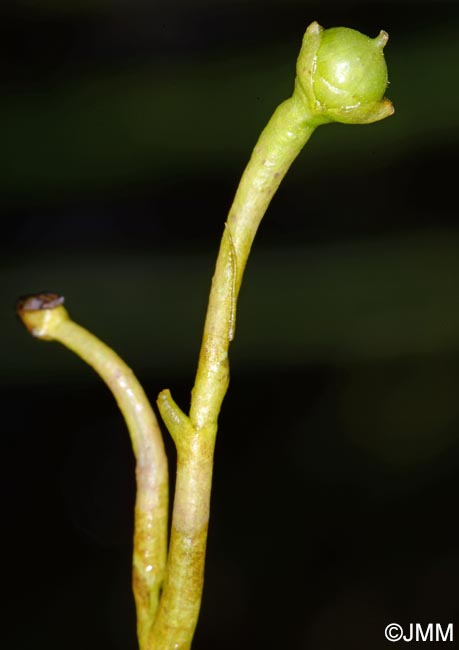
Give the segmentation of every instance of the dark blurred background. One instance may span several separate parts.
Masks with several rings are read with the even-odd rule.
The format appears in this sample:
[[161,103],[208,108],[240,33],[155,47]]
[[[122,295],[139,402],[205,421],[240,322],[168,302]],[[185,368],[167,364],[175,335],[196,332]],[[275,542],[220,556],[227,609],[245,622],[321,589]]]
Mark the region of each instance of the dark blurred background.
[[135,650],[135,613],[130,588],[132,515],[134,495],[133,460],[127,433],[111,396],[92,371],[62,347],[33,340],[14,317],[16,296],[45,289],[64,293],[70,314],[114,347],[134,369],[152,399],[167,386],[184,409],[189,403],[210,279],[226,212],[254,142],[276,105],[291,93],[296,59],[305,27],[314,19],[326,27],[346,25],[375,36],[382,27],[391,35],[386,52],[395,117],[368,127],[328,126],[315,134],[274,199],[256,241],[240,299],[237,336],[231,350],[232,382],[222,413],[217,448],[205,596],[194,648],[301,648],[317,650],[387,648],[383,628],[390,622],[448,623],[458,621],[459,531],[456,523],[459,488],[459,244],[457,166],[459,138],[459,7],[457,1],[398,1],[182,0],[19,0],[0,7],[0,69],[1,355],[0,374],[3,418],[2,491],[4,620],[0,634],[2,648]]

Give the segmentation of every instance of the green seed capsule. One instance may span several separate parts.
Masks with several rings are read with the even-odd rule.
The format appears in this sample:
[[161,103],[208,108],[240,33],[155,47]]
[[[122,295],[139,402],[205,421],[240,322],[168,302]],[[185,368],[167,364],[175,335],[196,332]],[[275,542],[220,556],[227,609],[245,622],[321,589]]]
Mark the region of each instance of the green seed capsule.
[[387,40],[387,35],[383,31],[376,39],[372,39],[354,30],[347,28],[334,28],[323,31],[321,41],[317,53],[316,68],[313,75],[313,89],[317,101],[331,109],[349,110],[370,102],[382,101],[387,85],[387,68],[383,53],[383,46]]
[[316,23],[312,23],[307,29],[297,64],[297,86],[307,102],[312,114],[317,118],[318,122],[336,121],[355,124],[373,122],[393,114],[393,107],[390,101],[383,97],[388,83],[387,70],[383,50],[388,38],[387,32],[381,31],[377,38],[372,39],[352,29],[341,27],[324,30]]

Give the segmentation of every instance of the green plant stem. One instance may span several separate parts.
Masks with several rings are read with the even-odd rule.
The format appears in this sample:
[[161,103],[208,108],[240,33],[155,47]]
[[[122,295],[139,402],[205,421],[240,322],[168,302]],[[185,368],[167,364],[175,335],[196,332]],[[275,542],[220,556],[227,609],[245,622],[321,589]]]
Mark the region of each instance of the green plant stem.
[[205,553],[209,515],[209,505],[211,486],[215,436],[205,432],[197,432],[188,418],[173,401],[168,390],[161,393],[158,399],[158,406],[177,447],[177,472],[170,544],[166,574],[163,591],[156,619],[151,632],[149,650],[186,650],[190,647],[199,613],[202,591]]
[[291,165],[312,134],[319,122],[306,111],[304,101],[299,90],[295,89],[293,96],[278,107],[260,136],[239,184],[234,201],[230,209],[218,256],[210,294],[197,374],[192,394],[190,418],[197,430],[210,426],[216,429],[218,414],[229,383],[228,368],[228,347],[235,334],[236,304],[246,264],[256,232],[272,198]]
[[133,568],[133,587],[136,604],[138,637],[141,650],[145,649],[149,631],[156,612],[161,587],[163,582],[166,562],[168,510],[168,470],[161,432],[150,404],[141,386],[131,370],[115,352],[88,331],[71,320],[62,305],[52,309],[30,310],[26,308],[20,307],[18,311],[23,321],[34,336],[59,342],[74,352],[94,369],[107,385],[113,394],[128,426],[136,461],[136,475],[137,489],[136,493]]
[[228,349],[235,332],[236,303],[247,259],[259,224],[275,192],[290,166],[320,121],[311,117],[306,111],[299,90],[279,106],[261,135],[241,179],[228,219],[222,239],[211,289],[197,373],[193,390],[189,417],[182,413],[167,390],[160,393],[158,406],[176,444],[178,454],[177,479],[172,522],[171,538],[164,589],[148,650],[190,649],[201,602],[210,501],[213,457],[219,412],[229,383]]

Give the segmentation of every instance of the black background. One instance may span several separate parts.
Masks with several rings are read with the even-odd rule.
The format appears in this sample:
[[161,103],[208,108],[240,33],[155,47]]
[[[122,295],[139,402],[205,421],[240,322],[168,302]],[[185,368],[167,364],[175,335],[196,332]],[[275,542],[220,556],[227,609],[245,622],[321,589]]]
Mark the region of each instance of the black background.
[[[152,399],[167,386],[185,409],[193,381],[210,278],[226,212],[254,142],[276,105],[290,94],[302,35],[309,22],[353,27],[374,36],[383,28],[391,35],[386,51],[395,117],[368,127],[329,126],[316,132],[272,203],[255,243],[240,299],[237,336],[231,350],[232,379],[221,417],[217,446],[205,593],[194,648],[305,648],[317,650],[387,648],[383,628],[389,623],[447,623],[457,621],[459,572],[457,502],[459,487],[459,246],[457,168],[459,129],[459,10],[456,2],[401,0],[395,2],[179,1],[23,0],[0,8],[0,204],[2,231],[0,247],[1,404],[3,421],[2,490],[4,619],[0,634],[2,648],[135,649],[135,616],[130,588],[132,516],[134,494],[133,461],[127,433],[111,396],[92,371],[60,346],[32,340],[14,317],[16,296],[45,289],[63,293],[71,315],[116,349],[133,368]],[[175,452],[167,438],[172,474]]]

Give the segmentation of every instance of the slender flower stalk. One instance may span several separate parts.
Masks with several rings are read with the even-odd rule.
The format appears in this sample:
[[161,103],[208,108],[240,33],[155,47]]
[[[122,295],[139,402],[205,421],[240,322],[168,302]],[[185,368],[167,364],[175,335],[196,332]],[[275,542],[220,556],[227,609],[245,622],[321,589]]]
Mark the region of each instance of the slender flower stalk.
[[237,299],[244,271],[255,234],[273,196],[292,163],[308,140],[317,126],[335,121],[353,124],[374,122],[394,113],[392,105],[383,95],[387,85],[387,71],[382,51],[388,37],[384,31],[374,40],[350,29],[340,28],[324,31],[317,23],[312,23],[306,31],[297,64],[297,74],[293,96],[278,107],[262,133],[242,177],[225,226],[211,288],[197,373],[193,390],[189,418],[180,410],[167,390],[159,394],[158,405],[163,418],[176,444],[178,455],[177,480],[172,523],[171,538],[164,589],[147,650],[189,650],[197,620],[201,601],[208,522],[214,447],[219,413],[229,382],[228,347],[235,333]]
[[74,352],[93,368],[108,386],[115,398],[127,424],[136,460],[136,492],[133,570],[133,588],[137,612],[137,625],[140,648],[145,648],[149,631],[156,612],[160,591],[164,578],[167,550],[168,499],[168,467],[161,433],[156,417],[142,388],[131,370],[116,353],[87,330],[72,321],[63,305],[63,297],[55,294],[36,294],[20,300],[17,307],[18,314],[31,334],[37,338],[59,342]]

